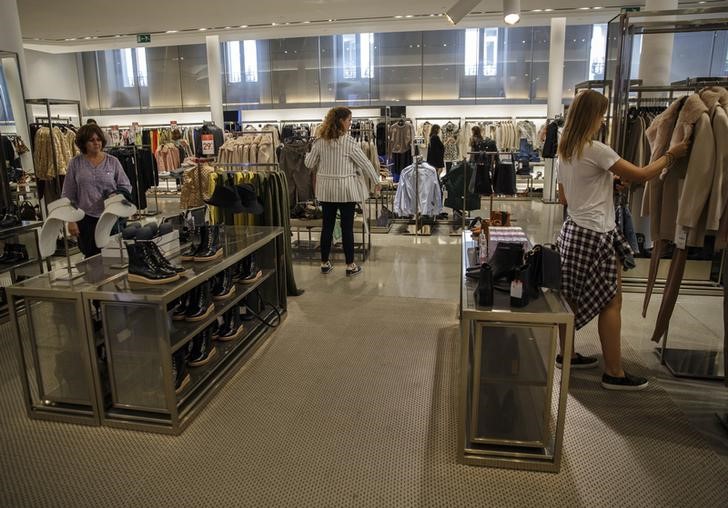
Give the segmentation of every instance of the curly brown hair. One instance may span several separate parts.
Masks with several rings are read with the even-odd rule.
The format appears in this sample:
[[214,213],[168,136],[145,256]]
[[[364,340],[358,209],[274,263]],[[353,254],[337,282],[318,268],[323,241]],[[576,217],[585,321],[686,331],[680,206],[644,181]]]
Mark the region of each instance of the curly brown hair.
[[106,145],[106,139],[104,133],[96,123],[84,125],[77,130],[75,141],[76,145],[83,154],[87,154],[86,144],[95,134],[101,141],[103,149]]
[[338,138],[346,133],[343,123],[346,119],[352,116],[352,112],[348,107],[339,106],[329,110],[319,130],[319,134],[323,139],[330,140],[338,139]]

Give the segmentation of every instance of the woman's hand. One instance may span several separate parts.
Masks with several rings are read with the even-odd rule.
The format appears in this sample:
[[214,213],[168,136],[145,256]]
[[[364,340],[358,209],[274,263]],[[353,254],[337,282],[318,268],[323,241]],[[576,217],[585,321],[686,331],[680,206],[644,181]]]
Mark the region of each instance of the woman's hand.
[[680,159],[685,157],[688,153],[690,145],[689,140],[679,144],[671,148],[668,152],[676,159]]
[[76,222],[69,222],[68,225],[68,230],[69,234],[73,237],[77,237],[80,235],[80,231]]

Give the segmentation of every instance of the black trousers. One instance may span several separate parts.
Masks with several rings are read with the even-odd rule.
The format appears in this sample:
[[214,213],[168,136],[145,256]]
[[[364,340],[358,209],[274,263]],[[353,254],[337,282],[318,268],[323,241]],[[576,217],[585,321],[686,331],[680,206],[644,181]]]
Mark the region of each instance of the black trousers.
[[321,202],[323,217],[323,226],[321,236],[321,262],[329,261],[329,258],[336,219],[337,211],[340,211],[341,217],[342,241],[346,259],[346,263],[350,264],[354,262],[354,233],[353,229],[354,225],[355,203],[353,202],[342,203],[336,202]]
[[98,217],[94,217],[87,215],[77,223],[79,230],[79,235],[78,242],[80,251],[82,252],[85,258],[98,254],[101,250],[96,246],[95,239],[95,229],[98,221]]

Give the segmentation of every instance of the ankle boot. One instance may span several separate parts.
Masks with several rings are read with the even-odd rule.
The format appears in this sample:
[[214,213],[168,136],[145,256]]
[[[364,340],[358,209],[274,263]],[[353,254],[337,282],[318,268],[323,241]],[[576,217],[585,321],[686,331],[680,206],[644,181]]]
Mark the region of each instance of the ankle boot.
[[193,243],[187,252],[183,253],[181,257],[182,261],[193,261],[195,257],[201,250],[202,246],[207,244],[208,228],[207,226],[201,226],[197,228],[199,236],[199,243],[195,244]]
[[219,258],[224,254],[220,245],[220,226],[216,225],[210,225],[201,227],[202,231],[208,230],[206,234],[203,233],[205,242],[201,242],[199,251],[195,253],[194,260],[197,261],[211,261]]
[[204,282],[194,289],[187,310],[185,317],[185,321],[200,321],[205,319],[210,316],[214,308],[211,296],[210,285],[208,281]]
[[186,366],[186,348],[182,348],[174,353],[172,359],[172,373],[175,385],[175,393],[179,395],[189,383],[191,379]]
[[205,365],[213,358],[214,358],[217,352],[216,349],[212,343],[212,326],[209,326],[193,339],[191,351],[188,360],[189,367],[197,367]]
[[[157,246],[152,240],[146,241],[137,240],[136,243],[141,246],[142,249],[150,261],[152,267],[159,273],[165,273],[171,276],[178,273],[174,268],[170,269],[161,262],[153,246]],[[159,256],[163,259],[163,256]]]
[[226,321],[226,325],[220,331],[217,337],[217,340],[222,341],[230,341],[235,340],[241,337],[245,330],[240,318],[239,306],[235,306],[229,311],[230,315]]
[[128,274],[128,281],[149,284],[164,284],[175,281],[179,279],[179,275],[162,269],[159,269],[142,243],[138,243],[126,244],[129,261]]
[[260,270],[255,262],[255,258],[253,254],[250,255],[242,260],[242,276],[240,282],[244,284],[251,284],[257,280],[262,276],[262,270]]
[[231,296],[235,293],[235,287],[232,276],[232,267],[224,270],[215,278],[215,282],[212,293],[214,300],[223,300]]
[[185,268],[175,265],[168,260],[164,255],[155,241],[147,241],[147,247],[150,251],[150,255],[154,258],[157,264],[165,269],[170,272],[175,273],[181,273],[185,271]]
[[191,294],[191,291],[182,296],[173,310],[172,317],[172,321],[185,321],[186,312]]
[[219,318],[216,322],[217,326],[213,326],[211,335],[212,339],[217,340],[221,333],[228,328],[230,318],[232,314],[232,310],[227,310],[222,316],[222,324],[219,323]]

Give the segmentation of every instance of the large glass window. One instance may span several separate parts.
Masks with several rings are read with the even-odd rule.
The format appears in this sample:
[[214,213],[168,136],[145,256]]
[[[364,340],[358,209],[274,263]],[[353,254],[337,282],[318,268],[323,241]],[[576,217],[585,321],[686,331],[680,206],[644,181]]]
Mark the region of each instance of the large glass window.
[[479,57],[478,53],[479,43],[479,36],[480,32],[479,29],[467,29],[465,32],[464,57],[464,70],[465,76],[474,76],[477,74]]
[[374,78],[373,55],[374,33],[359,33],[360,43],[360,59],[361,77],[367,79]]
[[135,50],[137,71],[137,75],[139,82],[139,86],[144,87],[149,86],[148,79],[148,72],[146,54],[146,48],[142,47],[136,47]]
[[10,124],[14,122],[14,118],[10,98],[10,93],[4,73],[3,66],[0,60],[0,124]]
[[240,83],[242,79],[242,62],[240,50],[240,41],[230,41],[226,43],[226,56],[228,64],[228,71],[227,75],[228,83]]
[[589,70],[589,80],[599,80],[604,79],[606,47],[607,41],[607,24],[594,24],[590,45]]
[[488,29],[484,29],[483,76],[497,76],[498,54],[498,28],[490,28]]
[[258,67],[257,48],[257,44],[255,40],[245,40],[243,46],[244,51],[245,73],[245,80],[249,83],[258,83]]
[[344,79],[356,79],[357,75],[357,63],[356,38],[356,34],[344,34],[342,37],[342,71]]
[[122,80],[122,86],[126,88],[130,88],[135,86],[133,58],[132,55],[132,48],[126,48],[121,50],[120,56],[121,60]]

